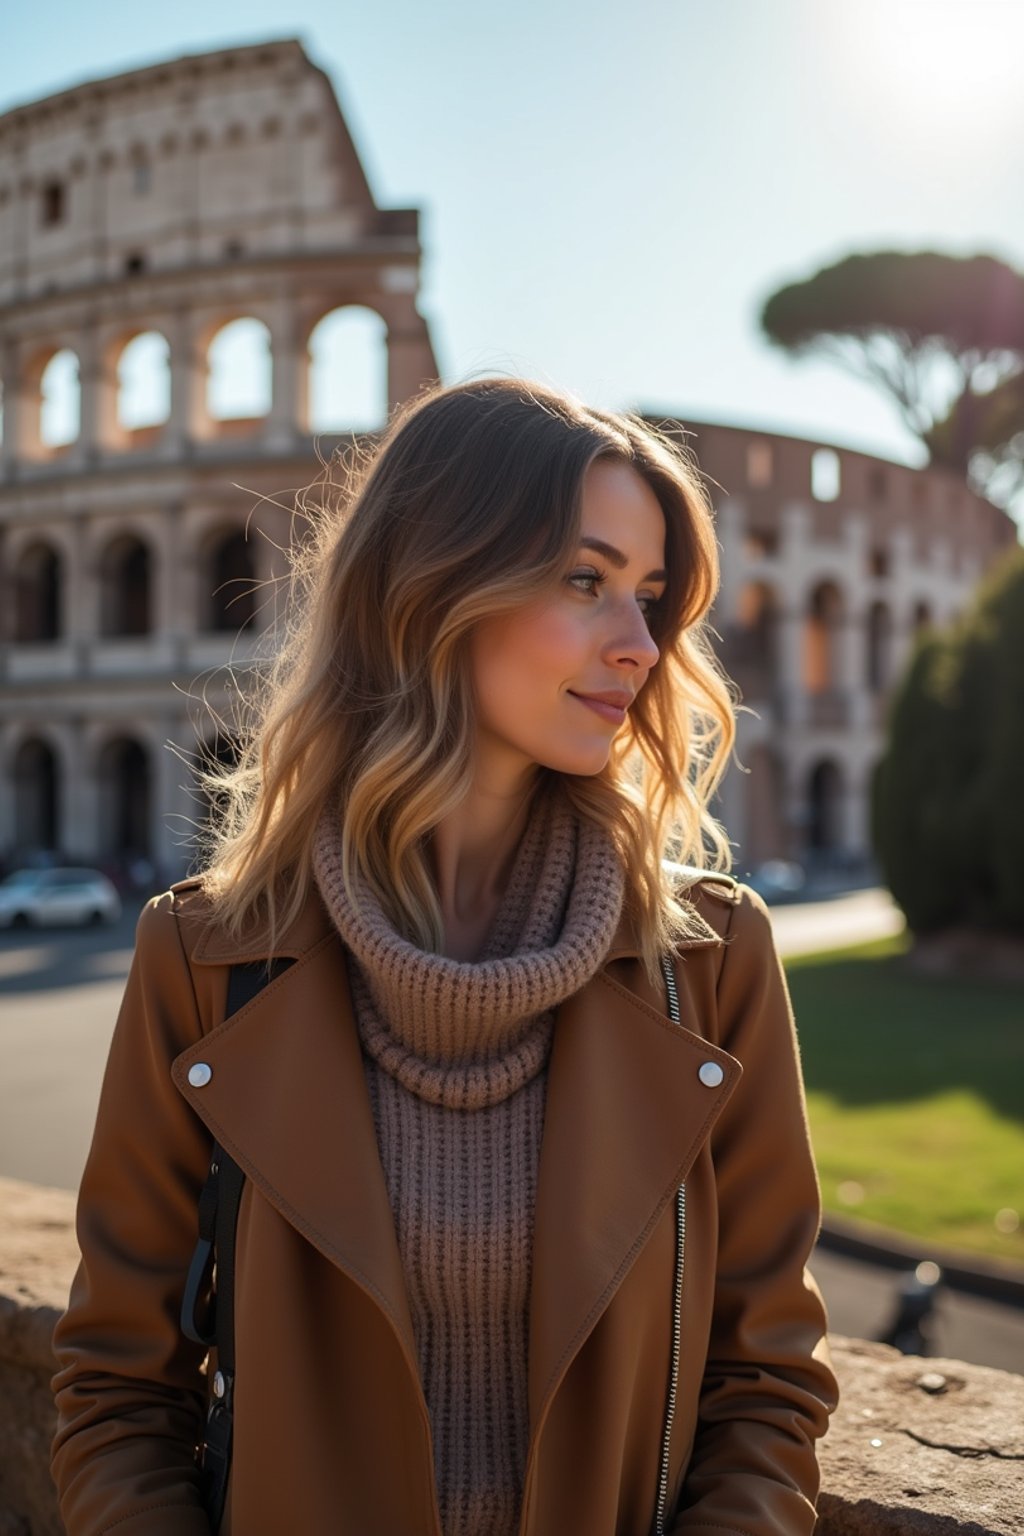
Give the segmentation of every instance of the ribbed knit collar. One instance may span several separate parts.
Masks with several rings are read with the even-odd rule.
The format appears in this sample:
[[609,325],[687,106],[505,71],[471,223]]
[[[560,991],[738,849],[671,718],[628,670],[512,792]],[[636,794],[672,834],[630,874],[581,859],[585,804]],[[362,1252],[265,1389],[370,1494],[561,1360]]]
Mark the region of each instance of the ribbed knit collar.
[[579,818],[555,785],[550,793],[538,795],[515,856],[512,872],[479,961],[464,962],[422,951],[396,932],[371,891],[361,884],[355,905],[348,899],[341,876],[341,826],[336,808],[324,811],[314,845],[314,873],[323,899],[353,958],[353,994],[364,1047],[384,1069],[423,1098],[452,1107],[477,1108],[505,1098],[541,1070],[550,1044],[552,1009],[583,986],[598,969],[614,937],[622,907],[624,878],[621,862],[607,834],[592,822]]

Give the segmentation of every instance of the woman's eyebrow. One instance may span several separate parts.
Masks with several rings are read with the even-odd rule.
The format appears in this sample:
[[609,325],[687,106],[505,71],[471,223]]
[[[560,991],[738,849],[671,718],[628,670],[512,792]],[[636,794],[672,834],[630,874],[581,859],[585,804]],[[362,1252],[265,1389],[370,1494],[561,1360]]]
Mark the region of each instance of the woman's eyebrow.
[[[618,569],[623,569],[628,563],[628,557],[616,548],[602,540],[595,537],[584,535],[579,541],[580,547],[590,549],[603,555],[614,566]],[[649,581],[667,581],[667,569],[658,569],[648,573],[643,579]]]

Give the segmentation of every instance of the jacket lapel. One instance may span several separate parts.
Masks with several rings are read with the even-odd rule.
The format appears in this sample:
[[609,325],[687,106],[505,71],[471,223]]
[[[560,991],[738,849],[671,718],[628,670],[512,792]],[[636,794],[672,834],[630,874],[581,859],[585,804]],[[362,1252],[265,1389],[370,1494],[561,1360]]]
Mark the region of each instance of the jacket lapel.
[[[343,945],[331,929],[249,1003],[176,1058],[172,1071],[174,1082],[211,1131],[282,1215],[332,1262],[342,1268],[376,1300],[392,1321],[415,1372],[416,1350],[395,1230],[378,1148],[351,1001]],[[188,1083],[189,1068],[200,1061],[211,1067],[210,1082],[199,1088]],[[218,940],[197,951],[195,958],[221,963],[225,945]],[[252,960],[253,952],[243,948],[231,950],[230,960]],[[302,946],[283,942],[279,954]]]
[[[531,1290],[529,1388],[531,1425],[537,1430],[562,1377],[688,1171],[711,1126],[743,1071],[737,1059],[670,1020],[602,970],[581,992],[560,1007],[551,1055],[538,1183]],[[720,1086],[707,1087],[698,1075],[702,1063],[716,1061],[724,1072]]]

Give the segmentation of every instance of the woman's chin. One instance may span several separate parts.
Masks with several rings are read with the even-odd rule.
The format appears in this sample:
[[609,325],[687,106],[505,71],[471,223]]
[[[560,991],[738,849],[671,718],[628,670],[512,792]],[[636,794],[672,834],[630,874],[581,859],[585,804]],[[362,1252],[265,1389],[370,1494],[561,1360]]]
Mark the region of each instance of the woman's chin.
[[607,765],[610,755],[610,744],[606,743],[587,752],[579,749],[552,754],[540,765],[568,776],[588,777],[598,775]]

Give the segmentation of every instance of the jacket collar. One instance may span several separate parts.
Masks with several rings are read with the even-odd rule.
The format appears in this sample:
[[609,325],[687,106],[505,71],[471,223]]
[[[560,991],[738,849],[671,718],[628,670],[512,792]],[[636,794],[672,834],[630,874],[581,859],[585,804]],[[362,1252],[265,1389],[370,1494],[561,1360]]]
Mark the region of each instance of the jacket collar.
[[[191,948],[191,957],[195,963],[214,965],[257,962],[273,955],[297,960],[324,940],[333,930],[332,921],[315,885],[311,883],[305,902],[296,919],[281,932],[271,949],[263,926],[254,925],[238,939],[233,939],[224,929],[212,922],[203,922]],[[698,883],[693,889],[697,900],[682,897],[689,932],[679,941],[678,948],[698,948],[723,943],[722,937],[700,911],[703,894]],[[633,914],[625,907],[604,963],[640,955],[637,929]],[[181,882],[175,892],[194,888],[194,882]]]

